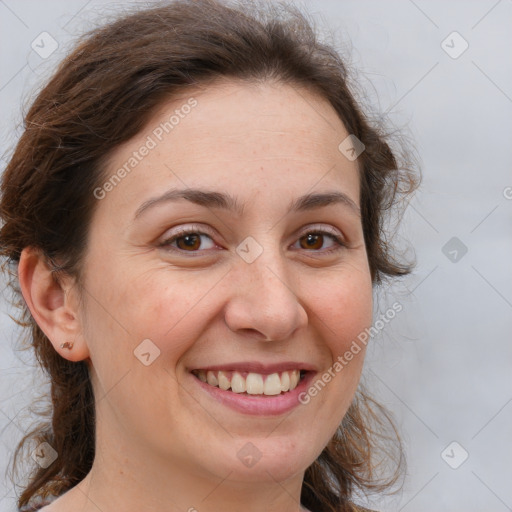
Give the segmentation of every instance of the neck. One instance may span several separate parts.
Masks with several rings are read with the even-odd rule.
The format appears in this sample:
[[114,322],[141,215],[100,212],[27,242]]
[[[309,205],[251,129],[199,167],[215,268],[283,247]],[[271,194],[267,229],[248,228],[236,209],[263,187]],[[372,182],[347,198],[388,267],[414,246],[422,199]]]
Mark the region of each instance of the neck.
[[243,481],[237,478],[237,468],[225,475],[212,475],[204,472],[203,468],[192,467],[188,460],[170,461],[159,455],[151,457],[148,447],[136,446],[123,440],[121,432],[116,436],[109,436],[109,442],[105,443],[98,431],[95,460],[91,470],[84,480],[66,494],[67,502],[62,509],[70,507],[86,512],[114,512],[118,510],[125,512],[160,512],[164,509],[168,512],[234,512],[242,510],[249,512],[293,512],[306,511],[300,504],[300,496],[304,472],[300,472],[279,483],[267,470],[259,479]]
[[297,479],[284,482],[262,482],[252,483],[232,481],[233,474],[227,475],[225,479],[205,480],[191,477],[183,472],[168,471],[158,479],[151,478],[150,474],[130,473],[124,468],[116,473],[105,468],[93,467],[85,479],[78,485],[80,504],[77,508],[85,512],[113,512],[119,510],[126,512],[160,512],[164,510],[171,512],[216,512],[220,510],[224,512],[234,512],[242,510],[249,512],[297,512],[307,510],[300,505],[300,490],[302,479],[297,483]]

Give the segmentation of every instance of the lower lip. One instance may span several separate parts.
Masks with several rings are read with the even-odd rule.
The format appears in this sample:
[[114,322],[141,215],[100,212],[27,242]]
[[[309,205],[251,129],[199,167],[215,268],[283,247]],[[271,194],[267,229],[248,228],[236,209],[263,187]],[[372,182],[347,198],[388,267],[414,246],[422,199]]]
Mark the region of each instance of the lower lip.
[[190,374],[195,382],[206,392],[215,399],[230,408],[245,414],[264,416],[275,416],[283,414],[293,409],[299,405],[304,405],[298,400],[301,393],[306,391],[315,374],[314,372],[307,372],[303,378],[299,382],[295,389],[279,395],[252,395],[240,394],[213,386],[202,381],[194,375]]

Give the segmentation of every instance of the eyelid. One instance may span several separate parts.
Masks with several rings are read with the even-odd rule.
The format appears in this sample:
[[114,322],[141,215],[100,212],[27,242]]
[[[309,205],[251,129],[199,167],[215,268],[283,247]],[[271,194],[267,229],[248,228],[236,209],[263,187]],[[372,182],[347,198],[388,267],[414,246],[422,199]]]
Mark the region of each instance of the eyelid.
[[[180,225],[176,226],[175,230],[176,231],[170,234],[169,238],[176,236],[182,233],[187,233],[191,232],[203,234],[212,235],[213,231],[208,226],[200,224],[191,223],[191,224]],[[171,228],[171,230],[175,228]]]
[[171,243],[177,239],[188,234],[192,234],[205,235],[211,238],[215,245],[219,245],[214,240],[215,235],[211,229],[204,225],[196,224],[189,224],[182,226],[178,226],[175,231],[166,231],[166,235],[164,235],[162,240],[158,243],[159,247],[168,248],[173,249],[180,252],[186,252],[189,254],[204,252],[205,251],[183,251],[177,248],[172,247]]
[[[177,239],[188,234],[192,234],[205,235],[211,238],[213,243],[218,246],[213,231],[208,226],[200,224],[189,224],[182,226],[178,226],[174,232],[171,231],[159,244],[158,246],[181,253],[185,253],[190,256],[195,254],[198,255],[202,253],[211,251],[213,249],[206,249],[195,251],[185,251],[170,245]],[[295,244],[302,237],[310,233],[329,234],[339,246],[338,248],[347,246],[347,242],[342,232],[330,225],[322,224],[314,224],[305,226],[297,231],[293,236],[294,240],[292,244]],[[326,253],[337,249],[331,249],[323,250],[310,252]]]
[[313,224],[300,229],[295,237],[299,238],[304,235],[313,232],[324,233],[332,235],[333,237],[341,243],[345,244],[347,243],[346,239],[344,235],[340,230],[335,228],[332,226],[324,224]]

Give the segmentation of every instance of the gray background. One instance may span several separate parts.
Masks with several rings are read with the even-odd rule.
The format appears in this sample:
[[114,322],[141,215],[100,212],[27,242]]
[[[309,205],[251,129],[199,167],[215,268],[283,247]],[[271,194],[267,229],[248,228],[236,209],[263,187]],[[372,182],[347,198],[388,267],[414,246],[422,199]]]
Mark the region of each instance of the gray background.
[[[393,497],[370,499],[369,504],[382,511],[512,511],[511,467],[512,453],[510,430],[512,416],[511,355],[512,266],[511,262],[512,164],[512,1],[455,1],[395,0],[391,1],[311,0],[302,3],[320,24],[327,22],[339,44],[349,47],[351,63],[358,69],[357,81],[367,102],[385,113],[385,118],[413,139],[423,168],[423,185],[410,205],[401,228],[401,238],[415,250],[418,265],[413,275],[377,295],[376,316],[398,299],[405,309],[372,342],[366,363],[364,380],[393,412],[402,433],[409,464],[403,489]],[[18,135],[22,109],[67,50],[74,38],[93,23],[131,4],[124,2],[73,0],[62,1],[0,0],[0,46],[1,154],[11,148]],[[13,447],[31,422],[26,407],[33,396],[46,390],[29,364],[30,355],[12,350],[19,333],[8,314],[12,310],[0,296],[0,512],[14,510],[14,491],[8,479],[1,478]],[[46,30],[59,44],[58,50],[44,60],[31,49],[31,42]]]

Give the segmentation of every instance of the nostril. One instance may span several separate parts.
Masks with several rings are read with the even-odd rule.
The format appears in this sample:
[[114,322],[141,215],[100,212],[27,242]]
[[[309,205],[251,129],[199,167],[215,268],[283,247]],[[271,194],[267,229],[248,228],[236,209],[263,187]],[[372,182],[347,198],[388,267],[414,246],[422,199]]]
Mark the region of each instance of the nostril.
[[249,335],[249,336],[254,338],[258,338],[258,341],[272,341],[272,339],[268,337],[256,329],[252,328],[242,328],[238,330],[240,331],[239,332]]

